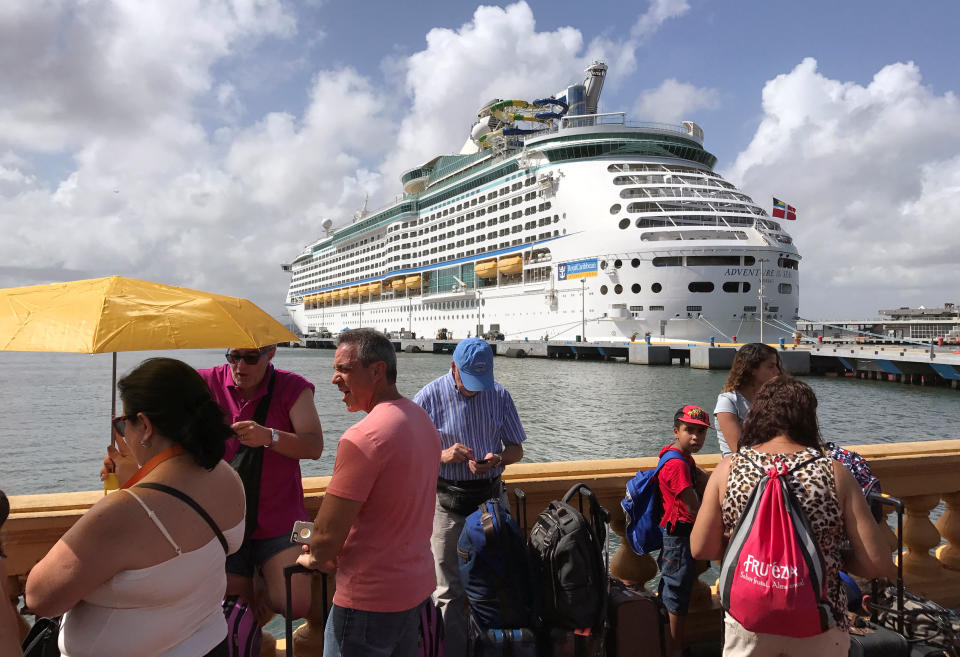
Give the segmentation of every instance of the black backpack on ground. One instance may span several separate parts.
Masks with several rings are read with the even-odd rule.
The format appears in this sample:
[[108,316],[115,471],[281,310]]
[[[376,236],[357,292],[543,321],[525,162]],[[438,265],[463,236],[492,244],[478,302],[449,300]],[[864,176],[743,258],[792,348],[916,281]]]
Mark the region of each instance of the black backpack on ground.
[[[597,501],[592,491],[584,483],[578,483],[571,488],[560,501],[553,501],[538,517],[531,530],[530,545],[536,580],[539,584],[539,613],[544,629],[584,630],[602,633],[606,612],[608,578],[604,554],[608,513]],[[569,503],[573,496],[579,494],[588,498],[590,521],[576,508]]]

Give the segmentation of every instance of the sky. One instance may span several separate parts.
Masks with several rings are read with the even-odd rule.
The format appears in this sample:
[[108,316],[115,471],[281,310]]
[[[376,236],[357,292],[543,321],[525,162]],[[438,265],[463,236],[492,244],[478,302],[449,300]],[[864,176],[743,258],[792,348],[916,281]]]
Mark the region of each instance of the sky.
[[798,219],[787,226],[801,252],[801,318],[842,319],[876,317],[878,309],[960,302],[960,81],[958,75],[960,4],[949,0],[910,3],[890,0],[771,2],[764,0],[540,1],[498,3],[338,0],[84,0],[4,0],[0,13],[0,288],[117,274],[250,298],[280,319],[289,278],[280,268],[321,235],[323,219],[343,226],[363,203],[376,210],[400,193],[399,173],[462,146],[479,106],[492,98],[542,97],[583,79],[583,68],[597,58],[610,66],[599,111],[622,112],[639,121],[696,121],[705,130],[705,147],[718,157],[717,170],[769,210],[773,195],[798,208]]

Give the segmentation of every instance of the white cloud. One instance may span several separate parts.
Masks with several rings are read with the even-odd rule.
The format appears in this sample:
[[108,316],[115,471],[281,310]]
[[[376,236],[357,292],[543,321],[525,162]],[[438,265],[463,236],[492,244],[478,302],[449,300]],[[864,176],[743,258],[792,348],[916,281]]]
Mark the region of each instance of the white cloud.
[[764,205],[774,195],[799,208],[799,219],[788,225],[804,257],[801,269],[801,316],[873,316],[878,309],[913,304],[933,305],[955,300],[957,263],[960,241],[960,143],[960,102],[951,92],[939,95],[923,84],[919,68],[912,63],[897,63],[883,67],[866,86],[829,79],[817,71],[817,61],[807,58],[792,71],[768,82],[763,89],[763,115],[752,142],[738,157],[727,174]]
[[[580,79],[582,69],[601,49],[605,57],[625,57],[663,19],[686,9],[685,2],[655,2],[634,35],[621,42],[583,44],[583,34],[571,27],[538,32],[531,7],[522,2],[502,8],[481,6],[459,30],[433,29],[427,35],[425,48],[411,56],[384,61],[384,71],[400,72],[402,84],[393,89],[348,67],[317,70],[307,90],[305,108],[263,112],[251,118],[250,73],[239,70],[264,38],[288,38],[299,29],[283,0],[198,0],[145,4],[132,0],[93,0],[83,3],[2,3],[0,9],[0,183],[0,287],[117,274],[250,297],[276,313],[289,278],[278,267],[319,236],[319,223],[326,217],[342,224],[369,194],[371,210],[399,191],[399,172],[440,153],[457,151],[468,134],[476,108],[493,97],[549,95]],[[271,63],[257,64],[265,79]]]
[[211,65],[241,44],[270,35],[290,35],[295,25],[278,0],[185,0],[175,3],[145,3],[134,0],[93,0],[84,3],[22,2],[0,14],[0,61],[5,62],[0,79],[0,145],[38,151],[55,151],[84,144],[85,140],[102,134],[134,134],[144,129],[157,113],[190,116],[192,102],[212,88]]
[[680,82],[672,78],[668,78],[657,88],[643,92],[634,107],[634,115],[644,121],[650,121],[676,124],[683,120],[692,119],[697,111],[703,109],[713,109],[719,106],[719,92],[713,89]]

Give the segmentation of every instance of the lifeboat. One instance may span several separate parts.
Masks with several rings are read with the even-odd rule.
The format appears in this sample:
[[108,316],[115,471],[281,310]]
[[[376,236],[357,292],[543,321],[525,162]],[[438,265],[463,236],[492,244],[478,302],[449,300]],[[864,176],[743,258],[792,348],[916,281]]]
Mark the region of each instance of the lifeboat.
[[410,276],[405,277],[405,285],[407,289],[419,289],[421,285],[421,278],[420,274]]
[[498,268],[496,259],[489,260],[476,263],[474,270],[476,276],[487,279],[496,277],[497,275]]
[[353,299],[358,298],[360,290],[359,286],[353,286],[348,289],[348,298]]
[[334,300],[335,293],[331,292],[326,292],[322,295],[322,299],[325,304],[330,302]]
[[341,302],[342,302],[348,299],[349,295],[349,291],[347,288],[343,288],[338,291],[338,297]]
[[403,277],[394,279],[391,283],[392,289],[396,292],[403,290],[405,286],[405,282]]
[[375,283],[367,284],[367,294],[372,297],[380,295],[381,291],[379,282]]
[[500,259],[499,264],[499,269],[501,273],[508,275],[520,274],[522,271],[522,256],[518,255],[514,255],[512,256],[506,256]]

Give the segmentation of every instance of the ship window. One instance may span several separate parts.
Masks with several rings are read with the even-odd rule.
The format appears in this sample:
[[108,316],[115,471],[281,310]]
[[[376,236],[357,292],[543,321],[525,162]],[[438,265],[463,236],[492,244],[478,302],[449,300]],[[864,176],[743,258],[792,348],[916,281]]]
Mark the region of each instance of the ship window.
[[480,203],[485,202],[486,198],[486,196],[485,195],[481,195],[478,200]]
[[511,232],[513,233],[517,233],[522,231],[524,227],[518,224],[512,227]]
[[775,313],[780,311],[778,306],[769,306],[767,309],[768,313],[769,312]]
[[617,269],[621,268],[623,263],[622,264],[622,260],[618,259],[617,258],[614,262],[614,267]]
[[778,259],[778,263],[781,268],[787,269],[798,270],[798,261],[788,258],[782,257]]
[[640,306],[632,305],[633,306],[629,306],[629,310],[632,311],[643,311],[643,307],[641,304]]
[[689,312],[701,312],[702,310],[702,306],[696,305],[689,305],[691,306],[686,306],[686,311]]
[[743,310],[746,312],[756,312],[757,308],[756,306],[744,306]]
[[692,255],[687,257],[687,266],[740,266],[740,256],[716,256],[712,255],[706,256],[696,256]]
[[605,270],[607,268],[608,264],[606,260],[602,260],[600,263],[600,268],[601,270]]
[[653,264],[655,267],[678,266],[682,265],[682,256],[670,256],[668,257],[655,257],[653,260]]
[[662,290],[662,286],[661,284],[657,282],[658,283],[653,283],[650,288],[653,293],[660,293]]
[[631,261],[631,266],[634,268],[638,268],[641,262],[639,258],[633,258]]
[[749,292],[751,289],[751,284],[748,282],[743,282],[743,287],[742,291],[745,293]]
[[781,294],[788,294],[792,293],[792,285],[788,283],[782,283],[778,285],[778,292]]
[[722,284],[722,291],[729,293],[738,293],[739,291],[740,283],[738,282],[729,281]]
[[640,292],[641,290],[641,285],[636,283],[634,283],[631,287],[631,291],[635,294]]
[[623,292],[623,288],[621,284],[617,284],[614,288],[614,292],[619,295]]
[[662,311],[664,310],[664,306],[655,305],[653,306],[649,306],[649,310],[652,311]]
[[755,257],[751,256],[744,256],[743,261],[743,265],[746,266],[753,266],[755,263]]
[[602,295],[606,295],[608,293],[608,289],[606,285],[602,285],[600,288],[600,292]]

